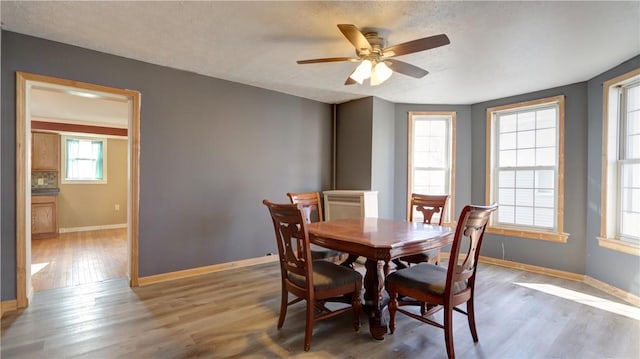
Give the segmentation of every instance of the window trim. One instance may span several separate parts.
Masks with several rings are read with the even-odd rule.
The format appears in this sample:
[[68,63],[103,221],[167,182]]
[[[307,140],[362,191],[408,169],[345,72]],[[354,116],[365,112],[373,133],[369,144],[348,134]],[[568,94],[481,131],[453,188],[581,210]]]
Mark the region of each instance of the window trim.
[[[108,139],[105,137],[98,137],[74,135],[62,135],[62,144],[61,169],[60,184],[108,184],[107,165],[108,160],[107,157],[107,147]],[[87,141],[102,141],[103,161],[102,165],[103,167],[103,179],[98,180],[96,179],[67,179],[66,177],[67,155],[68,157],[67,148],[67,139]]]
[[454,111],[408,111],[408,123],[407,171],[406,209],[406,218],[408,221],[411,208],[411,194],[413,183],[412,184],[413,156],[413,141],[414,123],[413,116],[435,116],[450,117],[450,138],[451,142],[450,161],[450,175],[449,184],[450,188],[449,205],[449,221],[443,221],[443,226],[455,226],[457,217],[455,206],[455,185],[456,151],[456,117],[457,113]]
[[[613,126],[610,122],[611,117],[610,111],[615,110],[610,108],[610,94],[614,88],[627,82],[633,81],[634,78],[640,76],[640,68],[631,71],[604,82],[603,84],[602,143],[601,172],[601,197],[600,214],[601,218],[600,231],[598,238],[598,243],[600,247],[606,248],[633,255],[640,256],[640,244],[632,243],[610,235],[612,226],[614,229],[618,223],[609,223],[617,219],[610,217],[610,202],[615,200],[609,200],[610,194],[608,190],[602,191],[609,188],[608,183],[611,177],[609,169],[609,131]],[[620,116],[616,113],[614,120],[617,128]],[[618,184],[616,183],[614,196],[618,196]],[[615,145],[619,145],[618,139]],[[612,209],[617,212],[616,208]],[[616,212],[615,216],[619,215]]]
[[492,144],[493,121],[495,113],[515,109],[538,106],[546,104],[558,103],[558,124],[557,177],[556,200],[557,204],[556,213],[556,229],[548,231],[541,229],[539,230],[527,228],[508,227],[500,226],[490,223],[487,227],[486,232],[495,234],[556,242],[561,243],[566,243],[569,234],[564,232],[564,180],[565,174],[564,170],[565,156],[564,144],[565,112],[565,95],[556,96],[504,105],[488,108],[486,110],[486,141],[485,148],[486,152],[485,171],[485,197],[486,203],[492,202],[493,194],[494,174],[494,159],[492,155],[493,143]]

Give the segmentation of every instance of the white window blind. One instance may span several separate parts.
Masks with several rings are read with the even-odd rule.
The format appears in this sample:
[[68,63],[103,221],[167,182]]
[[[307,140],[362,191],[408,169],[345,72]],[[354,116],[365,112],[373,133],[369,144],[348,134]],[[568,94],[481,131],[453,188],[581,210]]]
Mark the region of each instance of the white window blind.
[[498,202],[498,214],[493,217],[493,224],[503,227],[523,227],[535,230],[557,230],[557,225],[558,157],[558,144],[559,106],[556,101],[522,108],[515,108],[495,112],[493,117],[492,152],[494,166],[492,175],[493,195],[492,201]]
[[[410,182],[408,197],[413,193],[439,195],[446,194],[450,195],[445,212],[445,222],[450,222],[453,205],[452,181],[453,177],[452,169],[453,165],[453,133],[454,117],[453,113],[441,114],[417,113],[409,113],[410,139],[409,159],[411,164],[409,172]],[[414,210],[414,220],[422,220],[422,213]],[[440,213],[436,213],[431,221],[438,222]]]
[[640,237],[640,81],[636,81],[620,88],[620,135],[618,167],[619,173],[619,220],[619,237],[624,240],[639,241]]
[[640,256],[640,68],[637,68],[606,81],[602,84],[603,90],[602,173],[601,181],[600,232],[598,238],[598,244],[603,247],[633,255]]
[[488,232],[503,235],[566,243],[569,234],[564,232],[564,109],[565,100],[563,95],[487,108],[487,124],[486,203],[498,203],[498,211],[492,216]]
[[63,139],[64,147],[64,156],[63,160],[64,174],[63,181],[77,181],[106,182],[106,139],[91,139],[76,137],[69,137],[65,136]]

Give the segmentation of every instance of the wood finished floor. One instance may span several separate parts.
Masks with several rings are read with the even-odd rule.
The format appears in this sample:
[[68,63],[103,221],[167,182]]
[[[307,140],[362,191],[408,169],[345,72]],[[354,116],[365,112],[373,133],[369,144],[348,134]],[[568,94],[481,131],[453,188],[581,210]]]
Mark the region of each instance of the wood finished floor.
[[126,277],[127,263],[126,228],[116,229],[62,233],[57,238],[45,239],[34,239],[31,244],[32,284],[35,292],[56,288],[62,288],[97,282],[106,280]]
[[[399,314],[396,333],[381,341],[373,340],[369,335],[365,315],[361,332],[353,332],[350,313],[315,324],[311,352],[303,352],[304,302],[290,307],[283,329],[276,329],[280,297],[279,269],[276,262],[137,288],[128,288],[126,280],[119,279],[36,293],[30,307],[23,311],[8,313],[2,319],[1,358],[291,358],[446,358],[443,331]],[[476,309],[479,343],[473,343],[465,317],[454,313],[455,352],[459,358],[640,358],[640,309],[585,284],[481,263],[476,288]],[[546,290],[562,290],[574,298],[584,295],[588,305],[525,286],[537,286]],[[602,304],[627,311],[631,317],[598,308]]]

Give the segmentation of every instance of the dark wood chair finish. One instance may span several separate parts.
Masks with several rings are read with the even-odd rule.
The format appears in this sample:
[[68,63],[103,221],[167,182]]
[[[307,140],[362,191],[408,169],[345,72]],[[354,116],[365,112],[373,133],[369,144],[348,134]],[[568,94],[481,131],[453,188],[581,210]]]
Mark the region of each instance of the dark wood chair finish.
[[[428,324],[444,329],[446,348],[449,358],[454,358],[453,331],[452,315],[453,311],[467,315],[469,326],[474,342],[478,342],[474,312],[474,287],[478,258],[485,229],[491,213],[499,207],[495,204],[490,206],[466,206],[461,212],[457,226],[447,268],[442,267],[427,263],[422,263],[391,273],[386,280],[386,289],[390,296],[389,308],[391,333],[395,332],[395,323],[396,313],[400,312]],[[400,308],[405,297],[415,298],[416,301],[434,305],[427,312],[415,313],[406,309]],[[439,310],[444,310],[444,319],[442,324],[427,318]],[[456,306],[466,302],[467,312]],[[460,252],[465,242],[466,253]]]
[[[421,212],[423,215],[423,223],[432,224],[432,221],[434,214],[439,213],[439,218],[438,225],[442,225],[447,201],[450,195],[426,195],[413,193],[410,200],[409,217],[409,221],[414,221],[414,209]],[[433,250],[418,254],[404,257],[393,261],[397,268],[401,269],[407,267],[401,261],[407,262],[412,264],[425,262],[439,265],[440,249]]]
[[[292,204],[299,204],[302,206],[307,222],[310,223],[318,221],[320,222],[324,220],[322,203],[319,192],[298,192],[300,193],[289,192],[287,194]],[[315,219],[313,218],[315,213]]]
[[[277,329],[282,328],[288,306],[304,300],[306,304],[306,320],[304,346],[305,352],[310,349],[312,333],[314,322],[332,317],[353,309],[353,327],[357,332],[360,327],[360,317],[361,304],[360,295],[363,281],[360,273],[328,261],[319,260],[313,261],[311,257],[309,237],[305,212],[300,204],[276,204],[264,199],[263,204],[268,207],[273,223],[279,254],[281,273],[281,305]],[[325,304],[328,302],[337,302],[346,303],[351,305],[331,311]],[[295,298],[289,302],[289,293],[294,294]]]
[[[289,192],[287,194],[292,204],[300,204],[304,212],[307,223],[317,222],[321,222],[324,220],[322,203],[319,192],[303,192],[297,193]],[[343,254],[342,252],[312,244],[310,248],[312,259],[319,259],[338,260]]]

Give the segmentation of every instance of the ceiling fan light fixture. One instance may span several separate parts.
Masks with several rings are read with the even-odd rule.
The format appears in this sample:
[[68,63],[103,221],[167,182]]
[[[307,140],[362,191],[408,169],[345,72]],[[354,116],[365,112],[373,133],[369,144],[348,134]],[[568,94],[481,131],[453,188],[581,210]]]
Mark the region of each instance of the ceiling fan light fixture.
[[385,39],[378,36],[377,32],[368,32],[364,33],[353,24],[338,24],[339,29],[345,37],[355,48],[357,57],[335,57],[304,60],[298,60],[297,64],[305,64],[335,62],[361,62],[347,79],[343,85],[353,85],[357,83],[362,85],[365,80],[370,78],[369,85],[374,86],[379,85],[389,79],[394,71],[415,78],[421,78],[428,74],[428,71],[416,66],[395,59],[395,57],[428,50],[450,44],[450,40],[446,34],[441,34],[417,39],[398,44],[385,48]]
[[370,83],[372,87],[378,85],[388,80],[391,76],[393,71],[382,61],[376,64],[372,71]]
[[370,60],[363,60],[361,63],[350,76],[350,78],[357,82],[357,83],[362,84],[364,80],[369,78],[371,76],[373,64]]

